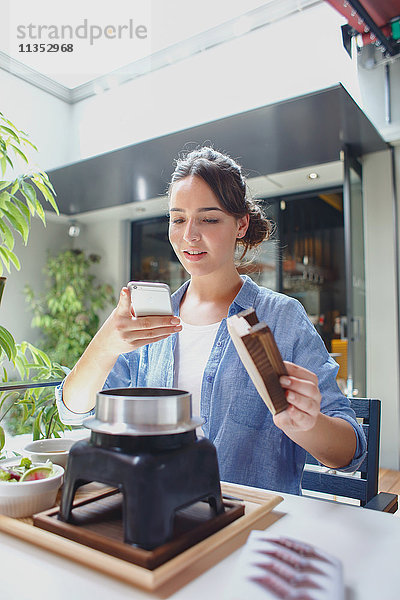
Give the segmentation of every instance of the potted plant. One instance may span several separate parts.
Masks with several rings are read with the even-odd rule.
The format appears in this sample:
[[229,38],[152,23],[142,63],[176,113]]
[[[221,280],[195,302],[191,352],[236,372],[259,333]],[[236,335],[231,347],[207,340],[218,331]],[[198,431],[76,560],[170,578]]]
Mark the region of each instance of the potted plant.
[[[32,326],[40,329],[42,335],[41,346],[52,358],[60,364],[72,368],[82,354],[88,344],[99,328],[100,320],[99,311],[116,302],[111,285],[99,282],[91,271],[92,266],[100,262],[101,258],[98,254],[87,254],[83,251],[78,249],[68,249],[62,251],[55,256],[49,255],[44,270],[46,280],[45,291],[37,297],[30,286],[25,286],[24,292],[26,300],[33,312]],[[68,330],[68,337],[64,334]]]
[[[38,215],[45,226],[46,222],[42,201],[49,202],[57,214],[59,213],[55,197],[55,191],[46,173],[43,171],[30,168],[30,162],[27,155],[27,150],[37,150],[36,146],[29,140],[27,135],[24,131],[20,130],[0,112],[0,169],[1,173],[0,188],[0,276],[3,276],[4,268],[9,272],[12,264],[18,271],[20,267],[20,262],[14,251],[14,233],[20,234],[26,246],[28,239],[32,217]],[[0,350],[4,351],[10,361],[15,358],[16,348],[13,336],[4,327],[0,326]],[[14,163],[16,158],[21,160],[26,169],[23,173],[14,177],[5,178],[10,169],[13,176],[15,169]],[[0,302],[6,280],[2,279],[0,290]]]
[[[32,150],[37,151],[36,146],[28,139],[28,135],[17,127],[0,112],[0,168],[1,174],[0,189],[0,302],[3,295],[5,280],[3,276],[4,269],[10,272],[11,265],[20,270],[20,262],[14,251],[14,234],[21,235],[23,242],[27,244],[32,219],[36,214],[46,226],[46,220],[42,202],[48,202],[59,215],[54,189],[46,173],[32,167],[27,153]],[[35,438],[53,435],[65,427],[58,421],[58,414],[54,402],[54,392],[51,398],[45,388],[30,388],[21,396],[15,392],[4,392],[0,394],[0,421],[17,405],[22,412],[22,421],[33,419],[33,433]],[[21,379],[46,379],[63,376],[63,369],[59,364],[53,363],[47,355],[27,342],[16,344],[12,335],[6,328],[0,325],[0,365],[7,358],[18,372]],[[0,453],[4,445],[4,430],[0,424]],[[16,174],[16,163],[19,159],[25,170],[20,174]],[[7,381],[8,377],[7,370],[3,367],[2,382]]]

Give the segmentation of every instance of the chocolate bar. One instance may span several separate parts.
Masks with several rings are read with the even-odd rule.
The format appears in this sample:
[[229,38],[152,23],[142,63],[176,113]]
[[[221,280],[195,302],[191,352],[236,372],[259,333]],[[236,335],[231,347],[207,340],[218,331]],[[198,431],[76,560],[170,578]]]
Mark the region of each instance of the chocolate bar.
[[273,415],[285,410],[288,406],[285,393],[279,382],[279,376],[288,374],[270,328],[264,322],[259,322],[254,309],[248,309],[227,319],[227,323],[230,334],[240,357],[256,388]]

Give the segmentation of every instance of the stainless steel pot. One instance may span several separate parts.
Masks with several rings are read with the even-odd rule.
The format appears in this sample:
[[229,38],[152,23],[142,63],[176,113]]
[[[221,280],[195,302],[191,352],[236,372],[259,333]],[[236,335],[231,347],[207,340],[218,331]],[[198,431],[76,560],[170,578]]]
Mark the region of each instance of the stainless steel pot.
[[96,402],[95,415],[84,420],[84,426],[96,432],[120,435],[132,435],[136,436],[151,435],[163,435],[187,432],[203,424],[205,420],[198,417],[192,417],[191,394],[185,391],[168,388],[118,388],[104,390],[98,393]]

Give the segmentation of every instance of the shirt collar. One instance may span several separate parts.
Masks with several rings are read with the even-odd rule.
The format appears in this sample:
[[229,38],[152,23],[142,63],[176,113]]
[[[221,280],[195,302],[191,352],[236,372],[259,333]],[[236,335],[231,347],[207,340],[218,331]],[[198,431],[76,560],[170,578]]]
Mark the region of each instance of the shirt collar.
[[[243,284],[237,295],[229,308],[228,317],[241,311],[254,306],[255,300],[259,289],[256,283],[251,278],[246,275],[242,275]],[[179,309],[182,298],[191,280],[187,280],[172,296],[172,302],[174,313],[175,314],[179,315]]]

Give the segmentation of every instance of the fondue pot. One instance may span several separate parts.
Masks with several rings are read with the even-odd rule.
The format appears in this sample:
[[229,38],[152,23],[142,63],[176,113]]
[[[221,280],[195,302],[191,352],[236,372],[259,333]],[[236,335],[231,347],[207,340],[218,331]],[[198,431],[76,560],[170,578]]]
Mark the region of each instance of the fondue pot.
[[78,487],[92,481],[103,483],[117,488],[123,493],[123,526],[125,542],[150,550],[162,545],[172,538],[175,513],[182,508],[203,500],[208,502],[215,515],[224,512],[220,486],[219,470],[215,447],[207,438],[197,438],[196,430],[205,420],[191,415],[191,394],[181,390],[165,388],[118,388],[103,390],[97,394],[95,415],[85,420],[84,425],[91,430],[90,440],[77,442],[70,450],[64,482],[61,504],[58,519],[73,522],[73,498]]
[[84,421],[84,426],[95,432],[111,434],[141,436],[166,435],[182,433],[193,430],[204,423],[204,419],[191,416],[191,394],[182,390],[162,388],[122,388],[112,390],[105,390],[98,393],[94,417],[90,417]]

